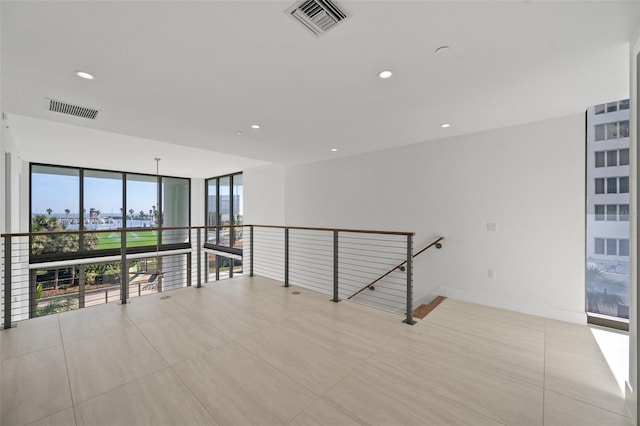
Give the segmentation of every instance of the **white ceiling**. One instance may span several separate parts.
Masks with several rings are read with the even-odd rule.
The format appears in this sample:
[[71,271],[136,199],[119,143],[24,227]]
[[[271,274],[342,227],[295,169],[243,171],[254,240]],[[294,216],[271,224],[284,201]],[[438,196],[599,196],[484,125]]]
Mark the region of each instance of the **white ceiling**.
[[[18,144],[30,139],[29,153],[52,149],[42,123],[31,133],[29,117],[136,137],[124,140],[129,146],[144,145],[139,151],[153,167],[154,145],[145,146],[142,139],[198,148],[180,161],[181,174],[196,176],[189,160],[196,154],[205,165],[221,159],[216,152],[271,162],[293,164],[422,142],[445,137],[579,113],[592,104],[628,97],[629,63],[629,38],[640,19],[640,1],[569,2],[403,1],[337,1],[350,18],[317,39],[284,12],[294,1],[155,1],[82,1],[3,1],[1,5],[2,107],[17,121],[12,124]],[[44,109],[47,96],[103,110],[95,121],[61,115]],[[63,133],[54,146],[75,156]],[[92,82],[77,78],[73,71],[86,70],[97,77]],[[376,74],[387,67],[395,72],[390,80],[380,80]],[[452,47],[446,56],[434,55],[434,50],[443,44]],[[236,167],[245,168],[241,158],[223,157]],[[255,122],[263,126],[258,131],[248,127]],[[439,125],[446,122],[453,124],[446,130]],[[103,145],[92,153],[103,152]]]

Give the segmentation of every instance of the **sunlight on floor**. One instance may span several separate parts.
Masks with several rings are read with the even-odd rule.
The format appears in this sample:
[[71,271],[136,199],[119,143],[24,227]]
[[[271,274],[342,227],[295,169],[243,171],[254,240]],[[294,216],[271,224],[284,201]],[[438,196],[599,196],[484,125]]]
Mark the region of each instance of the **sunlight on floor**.
[[594,326],[590,326],[593,335],[616,379],[621,390],[624,395],[625,387],[625,382],[628,378],[629,370],[629,337],[628,332],[621,331]]

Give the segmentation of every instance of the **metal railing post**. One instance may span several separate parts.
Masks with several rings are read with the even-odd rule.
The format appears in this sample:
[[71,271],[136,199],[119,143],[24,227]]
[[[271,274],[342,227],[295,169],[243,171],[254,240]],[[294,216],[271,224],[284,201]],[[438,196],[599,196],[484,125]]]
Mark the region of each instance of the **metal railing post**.
[[38,302],[36,298],[37,292],[37,270],[33,269],[29,271],[29,287],[30,291],[29,310],[29,318],[35,318],[37,314],[37,304]]
[[196,237],[197,243],[197,283],[196,287],[201,289],[202,283],[202,248],[200,228],[196,229],[197,235],[197,239]]
[[416,323],[412,316],[413,314],[413,287],[412,289],[413,281],[413,248],[412,235],[407,235],[407,255],[406,268],[407,282],[406,286],[407,296],[406,294],[407,301],[406,314],[406,318],[403,322],[407,324],[412,325]]
[[340,301],[338,294],[338,235],[338,231],[333,231],[333,299],[330,301],[336,302]]
[[285,242],[284,249],[284,287],[289,287],[289,228],[285,228],[285,232],[284,237],[285,239],[284,244]]
[[11,237],[5,236],[4,239],[4,257],[3,261],[4,269],[4,329],[8,329],[11,328],[11,251]]
[[[128,272],[126,256],[127,243],[126,238],[126,231],[121,229],[121,286],[120,290],[121,294],[121,303],[126,305],[128,296]],[[108,304],[108,296],[106,296],[106,301]]]
[[192,253],[190,253],[192,252],[186,253],[186,278],[187,284],[186,282],[187,287],[191,286],[192,284]]
[[252,224],[250,227],[250,277],[254,277],[254,227]]
[[82,265],[79,265],[79,289],[78,293],[79,303],[79,308],[84,308],[85,306],[85,295],[86,273],[86,267],[83,263]]

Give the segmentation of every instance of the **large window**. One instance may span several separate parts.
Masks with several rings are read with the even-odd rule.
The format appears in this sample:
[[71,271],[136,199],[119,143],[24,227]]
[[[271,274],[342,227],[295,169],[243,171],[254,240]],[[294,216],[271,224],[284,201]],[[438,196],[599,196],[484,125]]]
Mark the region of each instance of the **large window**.
[[[121,245],[121,234],[114,231],[122,228],[131,229],[126,235],[128,252],[148,252],[160,243],[163,249],[188,242],[188,231],[166,231],[165,241],[158,241],[157,233],[148,229],[162,225],[161,219],[169,226],[189,226],[190,210],[189,195],[190,179],[168,177],[38,164],[32,164],[30,185],[31,221],[31,232],[62,231],[88,231],[84,233],[49,237],[33,237],[31,244],[31,261],[61,260],[87,256],[88,251],[106,255],[119,252]],[[158,192],[159,182],[164,190]]]
[[[208,179],[206,183],[206,198],[205,196],[207,226],[221,226],[217,228],[212,228],[207,230],[205,247],[215,249],[216,253],[208,253],[209,272],[214,273],[216,279],[227,277],[232,277],[234,273],[242,273],[242,262],[236,257],[242,253],[243,241],[243,228],[231,228],[232,225],[243,225],[243,185],[242,172]],[[225,257],[225,253],[230,254]]]
[[[594,106],[587,110],[587,157],[586,200],[587,204],[586,273],[586,308],[590,321],[597,323],[604,316],[611,320],[627,319],[629,314],[629,196],[629,104],[628,99]],[[624,322],[618,322],[623,327]]]

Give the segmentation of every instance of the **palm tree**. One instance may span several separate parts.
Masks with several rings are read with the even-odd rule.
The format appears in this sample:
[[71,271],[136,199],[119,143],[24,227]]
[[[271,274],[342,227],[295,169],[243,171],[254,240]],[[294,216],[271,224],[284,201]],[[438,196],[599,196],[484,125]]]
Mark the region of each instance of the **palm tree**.
[[133,215],[135,211],[132,208],[130,209],[129,210],[131,221],[131,225],[133,228]]
[[71,210],[67,208],[68,209],[63,210],[65,211],[65,219],[67,222],[68,224],[68,216]]
[[609,278],[601,268],[595,265],[588,265],[586,271],[587,294],[588,312],[600,313],[600,306],[614,308],[624,303],[621,297],[615,294],[607,292],[607,287],[612,287],[624,285],[622,283],[613,279]]
[[46,209],[46,210],[49,216],[51,216],[51,213],[54,211],[50,208]]
[[142,209],[139,213],[139,216],[142,220],[144,217],[144,212]]

